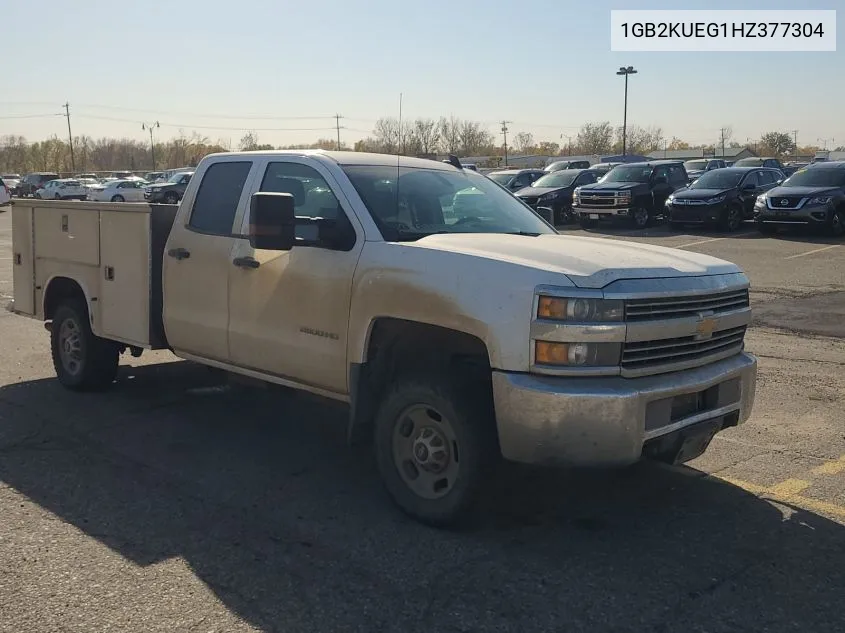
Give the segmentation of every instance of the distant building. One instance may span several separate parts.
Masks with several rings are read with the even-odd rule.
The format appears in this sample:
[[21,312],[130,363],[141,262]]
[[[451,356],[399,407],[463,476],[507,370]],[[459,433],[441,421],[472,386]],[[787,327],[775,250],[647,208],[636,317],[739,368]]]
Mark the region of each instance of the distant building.
[[758,156],[755,152],[747,147],[725,147],[722,155],[722,147],[718,147],[713,151],[707,151],[702,148],[693,148],[677,150],[656,150],[650,153],[651,159],[670,159],[688,161],[686,160],[721,158],[730,162],[744,158]]

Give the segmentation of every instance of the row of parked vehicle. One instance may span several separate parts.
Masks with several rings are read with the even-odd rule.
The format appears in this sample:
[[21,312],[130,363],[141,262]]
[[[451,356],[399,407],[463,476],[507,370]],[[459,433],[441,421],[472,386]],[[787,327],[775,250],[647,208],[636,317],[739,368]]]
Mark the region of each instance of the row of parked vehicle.
[[19,174],[5,174],[0,177],[0,190],[6,195],[0,195],[0,205],[6,199],[13,197],[32,197],[38,199],[63,200],[87,200],[103,202],[150,202],[175,204],[180,201],[193,174],[193,170],[185,169],[165,172],[151,172],[142,177],[133,175],[129,172],[117,172],[108,177],[104,177],[93,174],[81,174],[72,178],[61,178],[58,173],[42,172],[28,174],[22,178]]
[[845,162],[825,162],[785,166],[777,158],[743,158],[729,166],[719,159],[698,161],[660,160],[631,163],[603,164],[587,166],[568,164],[557,170],[524,169],[490,172],[487,176],[509,190],[553,225],[578,223],[585,228],[593,228],[601,222],[626,221],[638,228],[645,228],[659,219],[666,220],[671,229],[680,229],[689,225],[714,227],[724,231],[737,231],[746,220],[754,220],[761,232],[770,233],[782,228],[806,227],[823,229],[836,236],[845,234]]

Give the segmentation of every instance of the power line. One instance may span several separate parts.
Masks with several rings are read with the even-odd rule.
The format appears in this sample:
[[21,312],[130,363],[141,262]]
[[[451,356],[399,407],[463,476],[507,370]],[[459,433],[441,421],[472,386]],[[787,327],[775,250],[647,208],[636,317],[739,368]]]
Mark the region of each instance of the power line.
[[8,115],[0,116],[0,119],[19,119],[38,118],[42,118],[60,116],[64,116],[64,113],[52,113],[48,114],[39,114],[17,115]]
[[337,114],[335,116],[336,121],[337,135],[337,149],[339,152],[341,148],[340,131],[341,128],[340,123],[340,119],[343,118],[341,115]]
[[504,156],[505,166],[508,166],[508,154],[507,137],[508,129],[507,125],[511,121],[502,120],[501,122],[502,128],[501,126],[501,131],[503,135],[504,141]]
[[316,120],[320,119],[325,120],[336,118],[333,115],[299,116],[259,115],[252,114],[242,115],[202,113],[194,112],[155,110],[95,104],[78,104],[79,107],[120,111],[182,116],[192,116],[202,118],[210,118],[236,120]]
[[[257,128],[250,126],[233,127],[225,126],[203,126],[191,124],[164,122],[160,122],[160,127],[186,128],[216,130],[241,131],[318,131],[335,130],[334,126],[330,127],[288,128]],[[121,118],[93,115],[77,114],[77,117],[89,119],[131,123],[136,124],[137,120]]]

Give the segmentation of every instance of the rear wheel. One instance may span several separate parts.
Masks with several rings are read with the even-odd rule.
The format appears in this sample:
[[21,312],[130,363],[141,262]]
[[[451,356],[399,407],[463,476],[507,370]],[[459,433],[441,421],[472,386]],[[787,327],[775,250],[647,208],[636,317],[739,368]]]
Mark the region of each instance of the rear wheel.
[[77,299],[69,299],[58,307],[52,320],[51,335],[51,348],[54,367],[60,383],[67,388],[76,391],[88,391],[101,390],[109,386],[115,380],[119,359],[119,350],[117,345],[111,341],[98,337],[91,331],[87,309],[83,300]]
[[375,420],[374,437],[376,457],[382,480],[389,494],[402,511],[420,522],[435,526],[448,526],[456,523],[467,515],[488,477],[498,455],[491,398],[483,388],[471,386],[452,376],[432,376],[422,375],[400,379],[383,400]]
[[167,204],[177,204],[179,200],[178,194],[174,192],[167,192],[164,197],[164,202]]
[[57,193],[54,195],[54,199],[57,200],[62,200],[61,194]]

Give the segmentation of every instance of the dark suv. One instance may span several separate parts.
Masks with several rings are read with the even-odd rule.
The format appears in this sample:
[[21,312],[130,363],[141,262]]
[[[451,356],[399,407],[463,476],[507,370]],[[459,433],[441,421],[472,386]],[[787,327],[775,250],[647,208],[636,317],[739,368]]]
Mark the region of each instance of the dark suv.
[[774,232],[778,227],[799,227],[826,228],[828,232],[837,237],[842,236],[845,232],[845,161],[815,163],[797,171],[779,186],[758,197],[754,210],[755,216],[759,230],[764,233]]
[[752,218],[757,197],[783,182],[783,174],[775,169],[740,167],[714,169],[705,173],[689,186],[670,195],[666,202],[666,213],[670,228],[677,228],[685,224],[717,225],[723,231],[736,231],[744,220]]
[[18,195],[21,197],[34,196],[35,192],[44,186],[48,181],[59,179],[60,175],[54,172],[39,172],[27,174],[21,181],[18,186]]
[[575,219],[572,213],[572,197],[574,189],[579,186],[595,183],[601,175],[597,171],[584,169],[567,169],[548,173],[528,187],[518,190],[515,195],[534,209],[548,221],[554,225],[572,223]]
[[560,160],[551,163],[544,168],[544,171],[549,172],[549,173],[562,170],[581,169],[588,169],[591,163],[587,160]]
[[687,171],[690,182],[692,182],[704,174],[714,169],[718,169],[727,167],[726,162],[722,159],[698,159],[696,160],[689,160],[684,163],[684,166]]
[[783,170],[784,166],[778,158],[772,157],[748,157],[735,161],[733,164],[734,167],[765,167]]
[[611,220],[619,217],[631,220],[637,228],[643,228],[649,225],[657,215],[663,215],[665,202],[670,194],[688,184],[688,177],[682,161],[673,160],[658,160],[648,162],[628,163],[617,166],[605,175],[601,182],[576,188],[573,197],[573,212],[578,215],[582,226],[586,228],[593,226],[600,220]]
[[154,203],[177,204],[182,198],[194,172],[178,172],[164,182],[158,182],[150,185],[145,188],[144,195],[145,200]]

